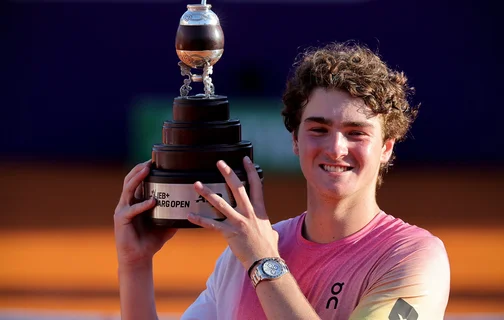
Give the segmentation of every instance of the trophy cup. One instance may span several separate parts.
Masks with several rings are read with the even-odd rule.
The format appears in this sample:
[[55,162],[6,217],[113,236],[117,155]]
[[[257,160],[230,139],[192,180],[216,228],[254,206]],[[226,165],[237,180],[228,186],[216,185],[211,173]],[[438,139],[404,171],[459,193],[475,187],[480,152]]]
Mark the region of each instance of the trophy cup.
[[[226,96],[215,95],[215,89],[210,76],[213,72],[213,65],[222,57],[224,46],[224,35],[217,15],[211,10],[211,6],[203,0],[201,4],[187,5],[187,10],[181,17],[176,37],[176,49],[182,76],[187,76],[180,90],[180,96],[173,100],[173,120],[165,121],[162,130],[162,143],[153,145],[152,150],[152,163],[149,175],[143,182],[145,198],[153,197],[157,199],[157,205],[147,213],[156,226],[179,228],[189,228],[198,227],[187,220],[188,213],[193,212],[217,220],[224,220],[225,216],[216,210],[201,196],[196,192],[193,186],[194,182],[200,181],[229,203],[232,207],[236,207],[236,202],[229,188],[216,166],[217,160],[224,160],[233,170],[249,192],[247,177],[242,161],[246,155],[253,161],[253,147],[250,141],[241,141],[241,125],[239,119],[230,119],[228,100]],[[202,82],[204,86],[204,94],[189,95],[192,82]],[[256,165],[256,169],[262,180],[262,169]],[[192,69],[202,70],[202,74],[192,73]]]

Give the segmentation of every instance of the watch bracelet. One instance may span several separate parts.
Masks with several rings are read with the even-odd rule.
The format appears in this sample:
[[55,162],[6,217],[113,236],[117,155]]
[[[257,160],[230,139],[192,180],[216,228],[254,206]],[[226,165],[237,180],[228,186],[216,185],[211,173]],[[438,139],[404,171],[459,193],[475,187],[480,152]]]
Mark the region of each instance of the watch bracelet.
[[263,258],[261,259],[255,260],[251,265],[248,270],[247,273],[250,279],[251,277],[252,279],[251,272],[256,265],[264,259],[268,259],[267,258]]

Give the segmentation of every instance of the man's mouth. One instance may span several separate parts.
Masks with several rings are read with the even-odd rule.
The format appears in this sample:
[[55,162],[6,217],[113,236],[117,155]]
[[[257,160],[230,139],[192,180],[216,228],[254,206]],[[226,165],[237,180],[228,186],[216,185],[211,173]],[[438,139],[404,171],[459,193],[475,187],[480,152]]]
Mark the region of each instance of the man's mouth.
[[341,166],[323,165],[321,163],[320,167],[325,171],[330,172],[344,172],[349,171],[353,169],[353,167],[347,166]]

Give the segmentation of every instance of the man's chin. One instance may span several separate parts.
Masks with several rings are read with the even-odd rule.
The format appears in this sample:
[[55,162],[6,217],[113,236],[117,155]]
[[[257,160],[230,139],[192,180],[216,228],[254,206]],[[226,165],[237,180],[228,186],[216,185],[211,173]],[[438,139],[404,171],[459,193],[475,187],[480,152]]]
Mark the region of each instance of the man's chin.
[[341,199],[344,198],[352,193],[348,184],[340,183],[334,183],[330,185],[321,186],[318,188],[318,192],[325,198],[337,199]]

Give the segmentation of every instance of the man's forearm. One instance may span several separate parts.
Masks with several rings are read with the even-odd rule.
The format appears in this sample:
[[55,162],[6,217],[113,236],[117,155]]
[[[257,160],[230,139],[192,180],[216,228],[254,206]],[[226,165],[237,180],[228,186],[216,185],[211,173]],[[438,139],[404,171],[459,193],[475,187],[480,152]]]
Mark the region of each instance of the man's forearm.
[[140,319],[145,320],[158,320],[157,316],[155,304],[153,277],[152,261],[144,265],[133,267],[119,267],[118,272],[120,292],[120,299],[122,320],[136,320]]
[[301,291],[291,273],[288,273],[278,279],[270,281],[263,281],[258,284],[256,288],[256,292],[257,294],[263,309],[268,319],[304,319],[320,319]]

